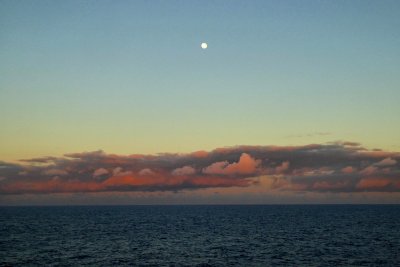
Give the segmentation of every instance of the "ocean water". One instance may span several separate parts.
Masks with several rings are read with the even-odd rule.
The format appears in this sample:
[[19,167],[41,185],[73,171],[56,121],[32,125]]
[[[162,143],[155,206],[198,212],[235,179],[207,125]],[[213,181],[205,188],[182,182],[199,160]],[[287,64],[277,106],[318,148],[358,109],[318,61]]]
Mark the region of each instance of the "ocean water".
[[269,205],[264,206],[87,206],[65,207],[0,207],[0,266],[400,266],[400,205]]

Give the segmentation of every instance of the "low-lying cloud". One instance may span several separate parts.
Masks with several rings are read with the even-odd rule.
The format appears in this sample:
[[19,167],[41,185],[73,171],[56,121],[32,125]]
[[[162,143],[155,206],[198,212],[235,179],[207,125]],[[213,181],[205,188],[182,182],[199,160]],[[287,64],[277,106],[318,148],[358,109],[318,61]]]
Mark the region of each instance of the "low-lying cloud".
[[400,153],[365,149],[360,144],[351,142],[325,144],[313,144],[302,146],[243,146],[220,148],[210,151],[197,151],[189,154],[127,155],[108,154],[102,151],[66,154],[62,157],[47,157],[21,160],[20,164],[0,162],[0,194],[38,194],[76,192],[93,192],[138,191],[142,192],[194,190],[207,188],[238,187],[262,187],[267,190],[319,192],[400,192]]

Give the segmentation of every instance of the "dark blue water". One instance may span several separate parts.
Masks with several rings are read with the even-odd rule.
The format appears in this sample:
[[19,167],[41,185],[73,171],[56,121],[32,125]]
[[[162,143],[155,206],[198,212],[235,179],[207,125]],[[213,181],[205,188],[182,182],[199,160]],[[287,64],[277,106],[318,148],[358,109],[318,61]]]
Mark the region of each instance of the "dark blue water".
[[0,207],[0,266],[20,266],[24,265],[51,266],[192,266],[365,266],[400,266],[400,205],[387,206],[345,205],[295,205],[291,206],[123,206],[53,207]]

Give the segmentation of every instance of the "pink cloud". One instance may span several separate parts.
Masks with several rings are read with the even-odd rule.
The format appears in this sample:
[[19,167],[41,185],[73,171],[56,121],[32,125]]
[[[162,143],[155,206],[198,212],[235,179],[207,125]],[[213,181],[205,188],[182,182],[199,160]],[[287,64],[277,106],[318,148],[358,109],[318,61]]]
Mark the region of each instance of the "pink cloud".
[[100,168],[96,169],[93,173],[93,177],[97,177],[102,175],[109,174],[109,171],[106,169],[103,168]]
[[193,167],[189,166],[185,166],[183,167],[174,169],[171,173],[172,175],[177,176],[191,175],[196,173],[196,171]]
[[139,175],[143,176],[150,175],[155,175],[155,174],[152,170],[148,168],[145,168],[139,171]]
[[[361,191],[390,192],[400,191],[400,153],[369,150],[361,147],[356,143],[332,143],[328,144],[315,144],[300,146],[238,146],[213,150],[209,152],[201,151],[186,154],[168,153],[153,155],[122,155],[108,154],[101,151],[67,154],[63,157],[48,157],[23,161],[23,164],[0,162],[0,194],[48,193],[118,191],[128,191],[141,192],[194,190],[218,187],[235,187],[236,191],[240,187],[263,188],[263,190],[329,192],[357,192]],[[372,177],[380,177],[373,181]],[[98,177],[102,179],[92,179]]]
[[210,187],[210,185],[214,187],[220,187],[243,186],[247,186],[252,182],[249,180],[236,179],[231,179],[223,177],[197,177],[191,182],[195,185],[200,186]]
[[391,183],[391,181],[390,179],[378,178],[366,178],[362,179],[357,183],[356,188],[361,189],[372,189],[381,188],[387,186]]
[[356,169],[351,166],[347,166],[347,167],[341,169],[341,172],[346,174],[350,174],[356,171]]
[[45,175],[52,176],[56,176],[60,175],[58,176],[68,175],[68,172],[64,170],[58,169],[50,169],[43,171],[44,176]]
[[378,170],[378,168],[374,166],[369,166],[365,168],[361,171],[360,170],[360,174],[365,175],[370,175],[375,174]]
[[207,157],[209,153],[207,151],[199,150],[201,151],[196,151],[190,154],[194,157],[199,158],[205,158]]
[[229,164],[229,162],[228,161],[224,161],[222,162],[216,162],[207,167],[202,170],[203,173],[208,174],[225,174],[225,169]]
[[375,164],[373,165],[382,167],[385,166],[391,166],[396,164],[397,162],[397,161],[389,157],[390,158],[386,158],[382,160]]
[[260,164],[261,162],[260,160],[256,160],[246,153],[242,153],[238,162],[236,163],[229,164],[228,161],[218,162],[214,163],[207,167],[203,169],[203,173],[208,174],[223,174],[227,175],[232,174],[255,174],[257,170],[257,168]]
[[337,189],[346,188],[347,184],[346,182],[336,182],[320,181],[322,182],[317,182],[313,184],[313,189],[322,190],[328,190]]
[[124,174],[115,175],[111,177],[104,181],[101,185],[104,186],[108,187],[133,186],[137,186],[150,185],[154,183],[154,179],[146,179],[134,177],[132,173],[122,173]]
[[304,168],[299,170],[295,170],[294,172],[296,175],[307,176],[313,177],[314,176],[328,176],[335,172],[334,171],[328,167],[321,167],[319,168],[313,168],[315,169],[308,168]]
[[286,162],[282,162],[282,164],[276,167],[275,171],[277,172],[275,173],[281,174],[279,173],[283,173],[289,169],[289,165],[290,165],[289,161],[284,161]]

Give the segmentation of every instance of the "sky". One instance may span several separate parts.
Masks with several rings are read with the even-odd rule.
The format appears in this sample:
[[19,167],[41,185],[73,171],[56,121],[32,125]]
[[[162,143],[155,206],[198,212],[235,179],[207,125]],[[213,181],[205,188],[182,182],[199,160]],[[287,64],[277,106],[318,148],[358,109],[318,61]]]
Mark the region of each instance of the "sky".
[[[95,1],[12,1],[2,0],[0,7],[0,205],[36,204],[107,204],[258,203],[400,203],[400,30],[400,1]],[[201,42],[208,43],[208,49],[200,49]],[[301,159],[310,157],[309,162]]]

